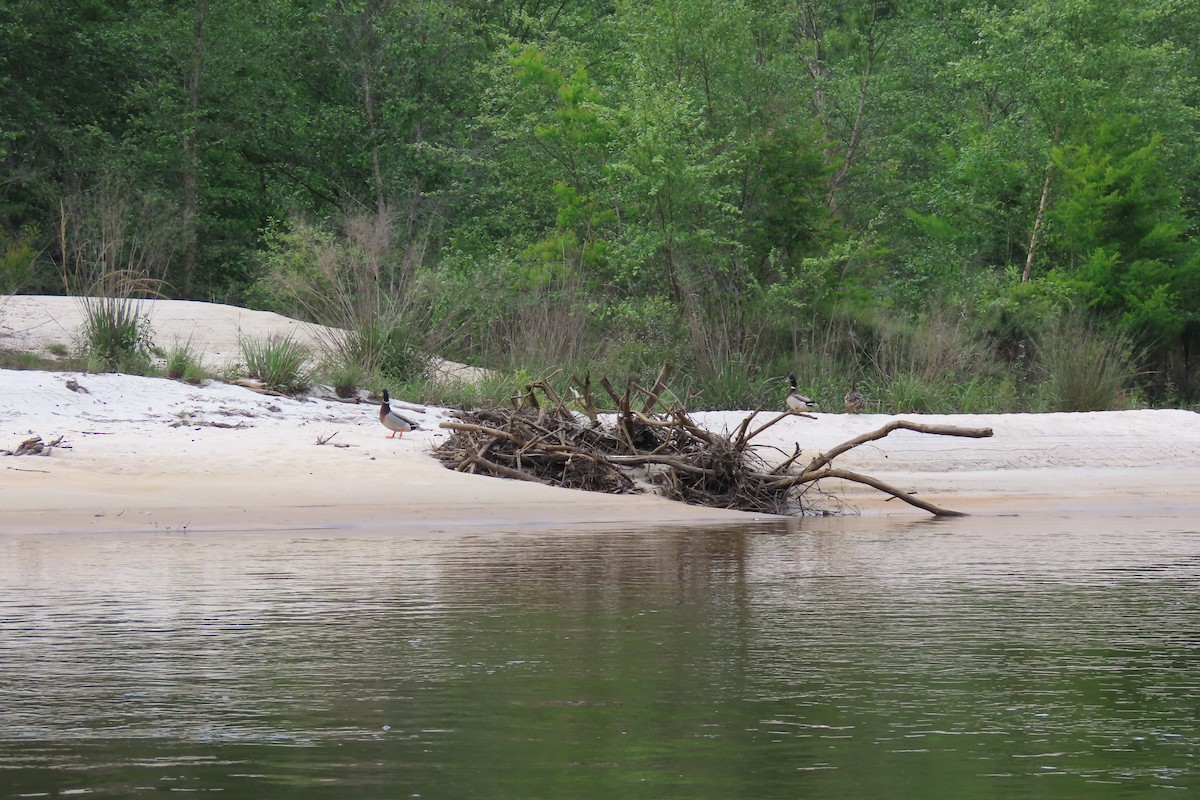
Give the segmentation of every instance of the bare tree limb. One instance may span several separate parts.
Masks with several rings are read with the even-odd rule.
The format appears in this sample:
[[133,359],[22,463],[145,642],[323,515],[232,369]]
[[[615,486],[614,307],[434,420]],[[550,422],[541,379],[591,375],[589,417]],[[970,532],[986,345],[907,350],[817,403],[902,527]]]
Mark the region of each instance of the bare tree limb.
[[862,444],[883,438],[896,430],[905,429],[923,433],[974,438],[985,438],[993,436],[992,428],[963,428],[955,426],[916,423],[905,420],[895,420],[874,431],[868,432],[842,443],[825,453],[821,453],[811,461],[805,470],[805,474],[812,472],[828,464],[836,457]]
[[481,468],[509,478],[542,484],[545,485],[550,485],[550,483],[529,473],[503,466],[484,458],[478,456],[474,456],[469,459],[471,463]]
[[[795,416],[792,412],[782,412],[772,419],[755,430],[745,437],[745,441],[749,442],[766,430],[785,419]],[[810,416],[805,414],[802,416]],[[755,414],[759,413],[756,410]]]
[[795,449],[792,455],[772,469],[771,474],[776,475],[784,473],[798,460],[802,453],[802,451],[798,443],[795,443]]
[[582,392],[572,387],[572,391],[575,397],[576,402],[580,405],[584,413],[588,418],[593,426],[598,426],[598,411],[596,407],[594,397],[591,388],[590,372],[585,374],[585,378],[582,382],[574,375],[572,375],[572,380],[574,384],[580,388]]
[[[866,474],[832,467],[835,458],[863,444],[880,439],[897,430],[975,438],[991,437],[993,430],[894,420],[879,429],[864,433],[812,458],[806,467],[799,468],[802,451],[798,442],[791,451],[752,442],[766,430],[795,414],[770,412],[767,422],[754,426],[762,408],[743,418],[732,432],[718,433],[699,426],[680,406],[661,413],[638,411],[653,393],[629,381],[620,396],[603,377],[600,383],[617,404],[616,422],[611,428],[594,428],[565,407],[563,399],[539,382],[527,384],[523,406],[512,410],[486,409],[440,426],[455,433],[440,449],[443,462],[450,468],[540,483],[620,493],[635,488],[630,472],[633,467],[655,466],[665,494],[690,503],[776,514],[793,514],[812,507],[804,498],[822,480],[835,479],[862,484],[937,516],[963,515],[915,497],[912,493]],[[759,453],[765,447],[779,452],[783,462],[772,466]],[[534,400],[539,388],[542,402]]]
[[617,407],[621,406],[621,397],[616,393],[606,375],[599,380],[601,385]]
[[664,363],[661,368],[656,380],[650,391],[646,393],[646,399],[642,409],[643,414],[649,413],[654,406],[658,403],[660,394],[667,388],[667,384],[674,371],[674,366],[669,363]]
[[824,469],[814,475],[807,472],[803,475],[797,477],[795,485],[814,482],[821,479],[835,478],[865,484],[921,509],[928,511],[936,516],[951,517],[967,516],[962,512],[945,509],[918,498],[913,495],[873,477],[850,471],[837,469]]
[[612,463],[626,465],[635,465],[654,464],[667,466],[691,474],[702,475],[710,477],[716,475],[713,471],[690,464],[678,458],[650,455],[631,455],[627,456],[617,455],[608,455],[607,460]]
[[524,440],[512,434],[492,427],[470,423],[454,422],[445,421],[438,424],[440,428],[458,431],[470,431],[480,433],[484,433],[499,439],[504,439],[512,442],[518,445],[524,444]]

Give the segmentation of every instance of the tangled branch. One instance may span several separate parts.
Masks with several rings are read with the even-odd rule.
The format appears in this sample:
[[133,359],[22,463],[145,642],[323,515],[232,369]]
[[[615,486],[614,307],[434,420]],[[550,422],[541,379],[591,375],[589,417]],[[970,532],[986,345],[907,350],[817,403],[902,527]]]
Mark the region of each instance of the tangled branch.
[[454,433],[434,453],[449,469],[606,493],[651,491],[691,504],[772,514],[801,514],[814,512],[807,491],[821,480],[838,479],[866,485],[938,516],[961,516],[959,512],[937,506],[872,476],[833,467],[834,459],[863,444],[883,438],[897,430],[975,438],[992,436],[991,429],[933,425],[896,420],[876,430],[859,435],[813,458],[801,469],[799,445],[778,464],[768,464],[756,450],[755,438],[793,414],[781,413],[757,427],[751,427],[761,410],[749,414],[731,435],[721,435],[705,429],[692,420],[681,405],[667,407],[663,401],[671,371],[667,365],[649,390],[630,381],[619,394],[605,377],[599,383],[617,408],[611,423],[605,425],[597,408],[590,378],[572,378],[571,395],[582,412],[572,411],[546,379],[527,384],[511,409],[492,409],[461,413],[459,420],[440,424]]

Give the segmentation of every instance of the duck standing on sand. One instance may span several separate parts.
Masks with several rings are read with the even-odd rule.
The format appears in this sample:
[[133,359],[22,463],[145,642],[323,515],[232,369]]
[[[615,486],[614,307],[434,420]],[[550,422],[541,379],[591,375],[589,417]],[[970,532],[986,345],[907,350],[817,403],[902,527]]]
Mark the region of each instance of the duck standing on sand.
[[791,412],[801,412],[814,410],[818,406],[813,400],[806,396],[799,393],[795,376],[790,373],[788,377],[790,389],[786,397],[786,404]]
[[847,413],[855,414],[861,412],[865,404],[865,396],[857,389],[857,383],[855,383],[850,391],[844,396],[844,405]]
[[379,414],[380,422],[393,433],[388,438],[396,438],[398,433],[402,439],[403,434],[412,430],[420,430],[419,424],[393,411],[390,406],[390,400],[388,392],[383,390],[383,402],[380,407]]

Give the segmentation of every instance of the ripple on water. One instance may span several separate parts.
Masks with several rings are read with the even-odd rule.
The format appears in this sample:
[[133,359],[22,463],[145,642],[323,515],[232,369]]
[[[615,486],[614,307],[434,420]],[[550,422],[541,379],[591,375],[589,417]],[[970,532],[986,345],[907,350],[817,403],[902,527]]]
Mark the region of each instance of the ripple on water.
[[406,536],[360,533],[0,538],[0,772],[17,797],[86,791],[118,797],[163,788],[286,797],[328,791],[389,798],[402,791],[430,796],[596,796],[586,786],[612,796],[776,796],[805,790],[824,795],[957,797],[1018,791],[1030,797],[1086,797],[1117,784],[1135,792],[1161,786],[1196,790],[1200,683],[1200,539],[1194,531],[1115,520],[967,520],[950,526],[863,520],[717,529]]

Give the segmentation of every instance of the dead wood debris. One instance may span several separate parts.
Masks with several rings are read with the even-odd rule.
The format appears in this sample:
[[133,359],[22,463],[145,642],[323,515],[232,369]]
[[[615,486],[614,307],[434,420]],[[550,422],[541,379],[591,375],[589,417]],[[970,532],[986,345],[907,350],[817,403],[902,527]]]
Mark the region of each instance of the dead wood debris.
[[56,437],[48,443],[44,442],[40,435],[35,435],[25,440],[14,450],[0,450],[0,454],[8,456],[17,456],[34,455],[49,456],[54,448],[70,449],[70,445],[65,444],[63,435]]
[[326,436],[317,435],[315,444],[319,446],[330,444],[336,448],[349,448],[354,446],[348,443],[336,442],[330,442],[337,435],[337,431]]
[[781,413],[754,427],[761,410],[748,415],[733,433],[724,436],[704,429],[692,420],[681,405],[667,406],[663,399],[672,370],[666,365],[649,391],[629,381],[621,394],[604,378],[599,383],[617,408],[613,425],[601,424],[589,376],[582,381],[572,376],[571,394],[583,413],[572,411],[548,383],[555,375],[527,384],[511,409],[490,409],[460,413],[458,421],[440,423],[453,433],[433,454],[450,469],[608,493],[621,493],[648,490],[691,504],[761,513],[792,515],[817,512],[811,497],[818,482],[829,478],[865,484],[938,516],[961,516],[871,476],[834,467],[833,460],[851,449],[901,429],[933,434],[980,438],[992,436],[991,429],[921,424],[900,420],[849,440],[802,463],[799,445],[778,464],[771,465],[755,451],[754,438],[793,414]]
[[343,397],[335,395],[324,394],[314,398],[316,399],[328,402],[333,402],[347,404],[360,404],[364,401],[356,395],[348,397]]
[[296,399],[301,402],[305,402],[304,398],[296,398],[284,393],[273,390],[267,388],[263,382],[256,379],[248,378],[242,378],[234,381],[233,384],[237,385],[263,395],[286,398]]
[[168,427],[176,428],[181,427],[209,427],[223,429],[232,429],[239,430],[254,427],[241,420],[235,423],[231,423],[213,420],[194,419],[190,412],[182,411],[177,414],[179,418],[172,422],[168,423]]

